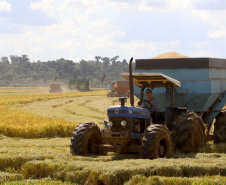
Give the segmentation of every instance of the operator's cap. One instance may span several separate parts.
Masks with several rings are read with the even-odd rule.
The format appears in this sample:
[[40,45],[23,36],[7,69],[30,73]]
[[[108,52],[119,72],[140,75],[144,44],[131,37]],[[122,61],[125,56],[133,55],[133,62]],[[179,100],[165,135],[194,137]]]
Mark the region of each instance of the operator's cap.
[[152,90],[150,89],[146,89],[146,93],[152,93]]

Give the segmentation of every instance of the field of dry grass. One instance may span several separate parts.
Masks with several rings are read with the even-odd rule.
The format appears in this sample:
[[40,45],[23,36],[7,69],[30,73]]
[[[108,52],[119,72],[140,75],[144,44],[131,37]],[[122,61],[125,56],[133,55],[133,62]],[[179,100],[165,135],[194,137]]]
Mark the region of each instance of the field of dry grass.
[[101,127],[106,116],[106,111],[107,107],[118,104],[118,98],[107,98],[105,91],[93,91],[95,92],[78,93],[80,92],[58,94],[38,93],[25,92],[16,94],[0,94],[0,183],[7,184],[102,184],[175,184],[226,184],[226,144],[222,144],[214,145],[211,141],[196,154],[184,154],[176,153],[169,159],[157,159],[153,160],[139,159],[139,155],[133,154],[125,154],[109,153],[103,156],[72,156],[69,149],[71,133],[77,123],[88,121],[96,122]]

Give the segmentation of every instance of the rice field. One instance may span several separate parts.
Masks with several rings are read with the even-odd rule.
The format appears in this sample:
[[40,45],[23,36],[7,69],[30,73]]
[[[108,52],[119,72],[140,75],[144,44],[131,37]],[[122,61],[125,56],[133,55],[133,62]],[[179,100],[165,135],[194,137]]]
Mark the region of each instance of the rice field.
[[[81,92],[57,93],[39,93],[41,94],[26,93],[28,89],[24,88],[23,94],[18,94],[0,95],[0,133],[12,137],[34,138],[53,137],[67,137],[71,136],[71,131],[78,123],[76,119],[72,119],[68,121],[62,118],[54,118],[54,116],[61,114],[61,110],[59,110],[59,103],[56,103],[53,107],[60,111],[56,113],[49,113],[50,116],[40,115],[36,114],[36,112],[27,111],[22,108],[24,105],[28,105],[33,103],[40,102],[44,104],[42,107],[38,108],[37,112],[39,111],[45,112],[46,111],[44,102],[47,102],[53,100],[58,100],[62,99],[66,101],[65,104],[68,104],[74,102],[67,98],[78,98],[84,96],[92,97],[97,95],[101,96],[106,94],[106,92],[102,90],[103,91]],[[5,89],[2,90],[5,91]]]
[[78,123],[90,121],[97,123],[101,128],[103,125],[103,121],[106,117],[106,111],[107,107],[118,104],[118,98],[106,98],[106,91],[78,92],[70,92],[58,94],[53,94],[37,89],[35,93],[25,88],[21,88],[18,93],[12,89],[13,93],[5,93],[5,89],[0,88],[0,184],[108,184],[125,184],[129,185],[136,184],[209,184],[226,184],[226,144],[222,144],[214,145],[212,140],[196,154],[186,154],[176,153],[169,159],[157,159],[153,160],[139,159],[139,155],[135,154],[125,154],[109,153],[103,156],[75,156],[71,155],[69,146],[70,142],[71,133],[73,129]]

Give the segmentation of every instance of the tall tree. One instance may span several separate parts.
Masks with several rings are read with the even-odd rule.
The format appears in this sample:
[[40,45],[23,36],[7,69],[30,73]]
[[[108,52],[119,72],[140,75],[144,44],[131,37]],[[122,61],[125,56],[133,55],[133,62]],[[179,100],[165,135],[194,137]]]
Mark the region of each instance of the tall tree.
[[119,57],[120,56],[116,56],[110,59],[110,62],[111,60],[113,67],[115,65],[116,61]]
[[4,65],[5,64],[9,65],[10,63],[7,56],[3,56],[1,59],[1,61]]

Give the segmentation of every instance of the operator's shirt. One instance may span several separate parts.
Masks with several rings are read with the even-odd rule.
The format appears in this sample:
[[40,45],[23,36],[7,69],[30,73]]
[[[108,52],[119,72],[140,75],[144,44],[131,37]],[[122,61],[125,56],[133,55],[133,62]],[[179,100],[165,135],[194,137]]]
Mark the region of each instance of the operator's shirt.
[[[151,102],[150,100],[149,102],[154,106],[152,108],[151,107],[149,103],[144,101],[142,104],[142,107],[145,108],[146,108],[150,110],[151,113],[156,112],[160,112],[160,108],[158,102],[155,98],[152,98]],[[151,108],[151,109],[150,109],[148,108]]]

